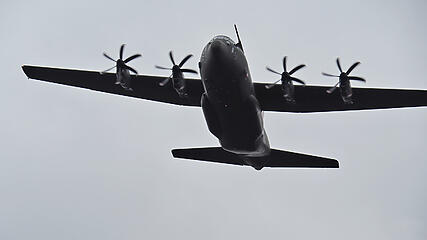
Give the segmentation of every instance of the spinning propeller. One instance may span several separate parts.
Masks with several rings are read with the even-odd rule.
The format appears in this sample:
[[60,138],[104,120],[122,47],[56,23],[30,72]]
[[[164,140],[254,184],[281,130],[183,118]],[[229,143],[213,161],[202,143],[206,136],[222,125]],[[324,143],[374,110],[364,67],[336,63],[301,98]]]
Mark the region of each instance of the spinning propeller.
[[100,73],[105,73],[117,67],[119,69],[127,69],[133,72],[133,73],[137,74],[137,71],[131,67],[125,64],[139,57],[141,57],[141,54],[136,54],[129,57],[124,60],[122,60],[123,58],[123,53],[125,45],[126,44],[122,44],[120,48],[119,59],[117,60],[115,60],[109,56],[104,52],[103,55],[110,60],[116,62],[116,65]]
[[266,68],[267,70],[276,74],[281,75],[281,79],[277,80],[277,81],[270,85],[266,85],[265,88],[268,89],[272,88],[273,87],[280,81],[294,81],[302,84],[305,85],[305,83],[301,80],[297,78],[290,76],[294,73],[300,69],[306,66],[306,65],[303,64],[299,65],[291,70],[292,71],[287,72],[287,66],[286,61],[287,63],[287,59],[286,55],[283,59],[283,67],[284,71],[281,73],[278,72],[272,69],[267,66]]
[[335,86],[327,90],[327,93],[331,93],[334,92],[340,83],[345,82],[350,80],[354,80],[359,81],[366,82],[366,80],[360,77],[352,76],[348,76],[354,69],[354,68],[360,64],[360,62],[357,62],[355,63],[345,72],[342,70],[339,58],[338,57],[336,61],[339,71],[341,72],[340,75],[334,75],[326,73],[321,72],[324,76],[333,77],[338,77],[339,79],[339,80],[335,85]]
[[197,74],[198,72],[194,70],[190,69],[181,69],[181,67],[194,55],[190,54],[188,55],[177,65],[175,62],[172,51],[170,51],[169,54],[170,59],[173,65],[172,68],[170,68],[159,66],[156,65],[155,67],[159,69],[168,70],[172,70],[172,74],[167,78],[158,84],[161,86],[163,86],[167,84],[172,77],[177,78],[181,77],[184,72],[192,73]]

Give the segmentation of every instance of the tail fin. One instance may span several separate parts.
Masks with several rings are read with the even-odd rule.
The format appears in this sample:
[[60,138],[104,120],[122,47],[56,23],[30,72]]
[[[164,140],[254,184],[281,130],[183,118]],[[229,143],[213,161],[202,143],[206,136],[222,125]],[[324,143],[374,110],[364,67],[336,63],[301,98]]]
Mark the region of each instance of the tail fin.
[[248,157],[242,156],[228,152],[219,147],[212,147],[208,148],[177,149],[172,149],[172,155],[177,158],[180,158],[220,163],[238,165],[247,165],[252,166],[259,171],[263,167],[286,167],[309,168],[338,168],[339,164],[337,160],[303,154],[271,149],[271,153],[269,155],[262,157]]

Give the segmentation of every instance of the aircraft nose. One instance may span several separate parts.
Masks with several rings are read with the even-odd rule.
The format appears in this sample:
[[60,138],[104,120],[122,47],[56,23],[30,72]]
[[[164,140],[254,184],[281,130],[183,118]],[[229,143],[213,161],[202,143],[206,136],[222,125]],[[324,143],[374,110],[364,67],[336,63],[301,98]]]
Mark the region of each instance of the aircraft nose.
[[210,46],[211,53],[214,57],[218,58],[218,57],[222,56],[224,51],[225,45],[222,41],[216,40],[217,41],[213,41]]

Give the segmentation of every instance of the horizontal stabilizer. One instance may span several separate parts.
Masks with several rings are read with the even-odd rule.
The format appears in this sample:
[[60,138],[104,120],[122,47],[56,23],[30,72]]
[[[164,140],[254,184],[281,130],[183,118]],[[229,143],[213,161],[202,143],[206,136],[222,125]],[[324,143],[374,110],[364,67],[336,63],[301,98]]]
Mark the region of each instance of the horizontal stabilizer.
[[268,159],[265,166],[268,167],[296,167],[317,168],[338,168],[339,164],[337,160],[315,156],[298,153],[291,152],[279,150],[271,149],[271,152],[269,156],[267,156]]
[[211,147],[209,148],[176,149],[172,150],[173,157],[219,163],[238,165],[245,165],[252,166],[257,169],[261,169],[263,167],[287,167],[310,168],[338,168],[339,164],[337,160],[303,154],[271,149],[271,154],[263,157],[248,157],[231,153],[224,150],[220,147]]

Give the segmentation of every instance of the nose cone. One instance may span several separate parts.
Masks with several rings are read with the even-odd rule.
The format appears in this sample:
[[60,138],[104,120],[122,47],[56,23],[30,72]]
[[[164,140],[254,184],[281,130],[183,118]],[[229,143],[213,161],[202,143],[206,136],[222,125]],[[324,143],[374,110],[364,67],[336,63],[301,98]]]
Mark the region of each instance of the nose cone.
[[210,46],[210,52],[214,58],[219,58],[224,55],[224,54],[226,50],[226,46],[223,42],[219,40],[216,40],[212,42]]

